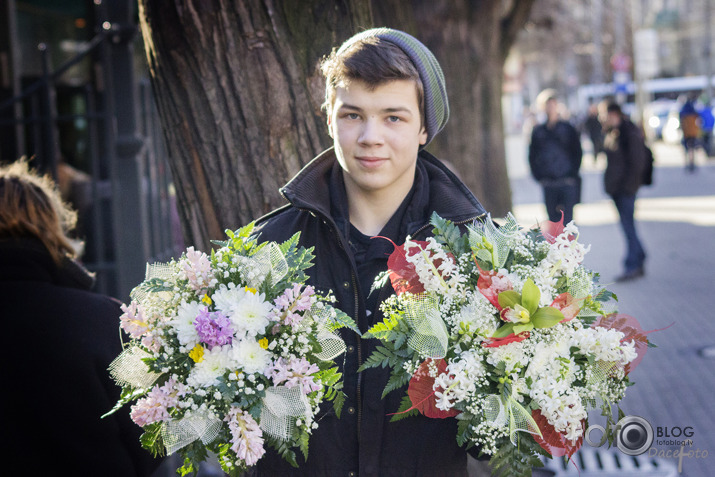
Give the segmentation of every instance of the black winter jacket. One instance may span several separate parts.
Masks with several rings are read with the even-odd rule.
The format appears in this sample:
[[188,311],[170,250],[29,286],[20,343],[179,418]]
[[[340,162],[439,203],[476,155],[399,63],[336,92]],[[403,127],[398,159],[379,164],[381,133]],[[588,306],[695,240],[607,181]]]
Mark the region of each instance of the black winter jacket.
[[538,181],[552,181],[578,177],[582,159],[582,150],[579,133],[571,124],[566,121],[561,120],[550,126],[546,124],[537,125],[532,132],[528,158],[533,177]]
[[[348,331],[342,334],[348,348],[340,364],[343,372],[347,398],[340,420],[335,416],[331,406],[326,408],[311,439],[309,458],[296,471],[275,454],[266,455],[258,464],[258,476],[378,476],[385,477],[408,476],[466,476],[467,453],[456,444],[456,419],[430,419],[420,415],[391,423],[388,414],[396,412],[406,388],[391,392],[382,400],[381,394],[389,377],[389,369],[373,368],[357,374],[357,369],[375,349],[376,340],[362,340],[354,332]],[[260,240],[284,241],[300,230],[300,245],[316,247],[314,266],[308,271],[310,284],[323,292],[332,289],[337,299],[337,306],[354,318],[363,332],[383,318],[379,309],[366,310],[366,290],[361,289],[351,245],[346,238],[349,225],[336,220],[333,213],[337,204],[331,203],[330,189],[335,187],[338,166],[333,150],[329,149],[317,157],[280,190],[290,204],[258,220]],[[404,213],[403,232],[419,240],[431,235],[430,217],[433,211],[458,224],[466,224],[485,214],[483,207],[463,183],[438,160],[423,150],[419,154],[412,198]],[[379,293],[378,304],[394,292],[389,283]],[[397,244],[405,242],[403,234]]]
[[604,183],[606,192],[610,195],[635,195],[642,184],[643,171],[646,165],[646,151],[643,138],[640,131],[636,125],[624,117],[619,127],[609,130],[604,141],[604,148],[607,158],[607,165],[604,175]]
[[94,280],[79,264],[68,259],[58,267],[42,243],[35,239],[0,239],[0,310],[5,338],[3,350],[5,359],[0,376],[5,388],[0,401],[2,408],[1,428],[7,437],[3,446],[5,464],[19,475],[61,475],[125,477],[150,475],[161,463],[140,447],[141,428],[130,420],[128,406],[103,420],[101,416],[112,409],[122,391],[109,376],[108,366],[121,351],[119,328],[120,304],[117,300],[88,291]]

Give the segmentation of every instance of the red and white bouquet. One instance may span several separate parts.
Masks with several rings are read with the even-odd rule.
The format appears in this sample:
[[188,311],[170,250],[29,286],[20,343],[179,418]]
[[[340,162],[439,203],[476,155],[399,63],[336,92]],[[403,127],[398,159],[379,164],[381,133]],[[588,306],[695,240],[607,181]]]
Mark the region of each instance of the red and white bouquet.
[[589,247],[579,242],[576,225],[547,222],[543,227],[524,231],[510,213],[499,228],[489,219],[468,226],[466,233],[436,215],[431,218],[435,236],[424,241],[407,240],[391,254],[383,281],[389,278],[396,293],[382,304],[385,319],[365,335],[382,341],[362,367],[391,366],[391,377],[383,394],[409,386],[401,405],[392,419],[401,419],[419,412],[431,418],[458,418],[457,442],[466,447],[479,446],[482,452],[490,455],[493,472],[500,473],[508,469],[509,475],[531,475],[532,467],[541,465],[539,455],[570,457],[582,445],[589,410],[600,406],[611,419],[611,406],[621,400],[630,382],[628,375],[640,361],[650,343],[635,318],[616,313],[615,296],[598,283],[598,275],[581,265]]

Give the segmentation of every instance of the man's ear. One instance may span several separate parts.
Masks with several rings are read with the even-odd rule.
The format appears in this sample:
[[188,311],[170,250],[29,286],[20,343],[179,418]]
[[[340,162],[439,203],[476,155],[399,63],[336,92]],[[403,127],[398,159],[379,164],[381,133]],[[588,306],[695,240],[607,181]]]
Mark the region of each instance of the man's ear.
[[423,146],[425,145],[427,141],[428,135],[427,131],[425,127],[422,127],[422,129],[419,134],[419,144]]

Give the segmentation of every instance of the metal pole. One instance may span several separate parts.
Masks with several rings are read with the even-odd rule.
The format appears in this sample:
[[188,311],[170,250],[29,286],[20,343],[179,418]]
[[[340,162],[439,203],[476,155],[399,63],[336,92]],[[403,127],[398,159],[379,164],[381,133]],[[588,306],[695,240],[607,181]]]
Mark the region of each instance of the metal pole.
[[45,43],[41,43],[38,47],[42,57],[43,81],[41,92],[41,115],[42,113],[41,125],[42,137],[40,142],[43,146],[40,156],[40,170],[44,173],[50,173],[56,182],[58,178],[57,166],[59,151],[55,121],[57,117],[54,85],[51,76],[51,62],[48,48]]

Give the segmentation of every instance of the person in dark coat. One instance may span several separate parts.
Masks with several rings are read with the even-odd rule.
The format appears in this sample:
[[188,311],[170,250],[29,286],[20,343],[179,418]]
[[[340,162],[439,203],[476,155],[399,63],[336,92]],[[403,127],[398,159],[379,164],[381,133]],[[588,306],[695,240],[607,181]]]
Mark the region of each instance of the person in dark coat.
[[4,465],[19,475],[59,475],[132,477],[150,475],[161,463],[140,447],[141,429],[132,422],[126,409],[104,419],[100,418],[118,401],[120,391],[107,372],[108,365],[121,351],[119,330],[120,302],[90,291],[94,278],[74,259],[75,251],[66,234],[76,219],[75,213],[64,204],[49,178],[41,177],[30,171],[25,160],[0,168],[0,310],[6,338],[3,350],[5,358],[2,368],[2,417]]
[[[280,190],[289,204],[258,220],[258,240],[282,241],[299,231],[302,246],[315,247],[314,266],[308,271],[310,284],[320,291],[333,290],[339,307],[354,318],[363,332],[383,319],[379,304],[393,293],[390,283],[372,290],[374,278],[387,269],[387,259],[395,244],[403,244],[407,236],[423,241],[433,231],[429,221],[433,212],[462,226],[486,214],[475,196],[443,163],[423,149],[446,123],[449,111],[442,71],[430,51],[414,38],[400,31],[382,28],[366,31],[353,37],[324,61],[323,71],[327,81],[325,109],[334,146],[319,155]],[[456,419],[432,419],[419,415],[389,423],[405,394],[405,387],[380,397],[389,377],[389,368],[374,368],[358,373],[359,366],[370,356],[378,343],[348,332],[342,334],[348,348],[340,364],[347,398],[340,419],[335,416],[331,404],[320,411],[319,424],[312,437],[307,461],[300,460],[300,469],[293,469],[272,451],[256,464],[258,476],[467,476],[467,452],[456,444],[457,423]]]
[[635,279],[644,275],[644,265],[646,254],[636,231],[634,215],[636,195],[642,183],[643,172],[646,165],[646,151],[643,138],[639,129],[634,123],[624,116],[619,105],[611,102],[607,107],[606,125],[607,130],[604,142],[604,146],[607,158],[607,165],[604,176],[605,192],[610,195],[618,211],[622,229],[626,239],[627,251],[624,263],[624,272],[616,280],[623,281]]
[[563,223],[567,224],[573,220],[573,209],[580,200],[581,186],[581,179],[579,174],[582,158],[582,150],[579,133],[569,122],[561,119],[557,97],[551,96],[545,100],[546,122],[538,125],[532,131],[528,157],[532,177],[542,185],[545,206],[550,221],[557,222],[563,217]]

